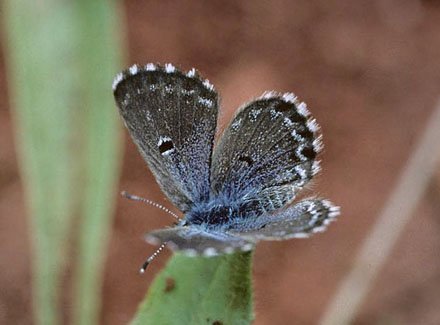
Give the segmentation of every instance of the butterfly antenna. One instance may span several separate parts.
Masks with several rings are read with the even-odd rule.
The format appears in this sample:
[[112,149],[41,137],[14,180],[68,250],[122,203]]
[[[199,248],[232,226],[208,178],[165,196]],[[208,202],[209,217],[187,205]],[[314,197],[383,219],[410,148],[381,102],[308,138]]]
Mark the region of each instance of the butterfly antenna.
[[168,243],[164,242],[149,258],[145,261],[140,269],[140,273],[143,274],[150,263],[163,249],[166,245]]
[[175,218],[179,221],[181,221],[181,218],[176,214],[165,207],[157,203],[152,201],[138,196],[132,195],[126,192],[127,191],[123,191],[122,190],[121,195],[128,199],[132,200],[139,201],[149,204],[153,206],[161,209],[169,214]]

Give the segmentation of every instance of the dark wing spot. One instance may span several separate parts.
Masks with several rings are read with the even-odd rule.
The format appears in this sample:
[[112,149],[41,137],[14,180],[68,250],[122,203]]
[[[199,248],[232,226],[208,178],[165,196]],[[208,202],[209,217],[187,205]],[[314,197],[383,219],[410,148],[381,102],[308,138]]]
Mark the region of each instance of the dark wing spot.
[[306,147],[302,149],[301,153],[307,158],[313,160],[311,159],[315,159],[316,155],[316,153],[312,147]]
[[302,137],[306,139],[311,139],[313,138],[313,134],[307,127],[303,126],[299,126],[296,130],[296,133]]
[[289,154],[289,158],[292,162],[293,163],[300,163],[301,161],[301,159],[300,159],[295,151],[292,151],[290,155]]
[[161,154],[163,154],[173,149],[174,147],[174,145],[172,141],[170,140],[164,140],[159,146],[159,150]]
[[324,219],[320,219],[316,221],[314,225],[314,227],[318,227],[323,225],[324,221]]
[[251,166],[253,164],[253,160],[248,156],[241,156],[237,159],[240,161],[246,162],[249,165],[247,166]]
[[289,110],[292,110],[293,107],[291,107],[295,105],[293,104],[282,101],[281,101],[277,103],[274,109],[278,112],[285,112]]
[[306,119],[305,117],[296,112],[295,112],[289,117],[292,122],[297,123],[304,123]]

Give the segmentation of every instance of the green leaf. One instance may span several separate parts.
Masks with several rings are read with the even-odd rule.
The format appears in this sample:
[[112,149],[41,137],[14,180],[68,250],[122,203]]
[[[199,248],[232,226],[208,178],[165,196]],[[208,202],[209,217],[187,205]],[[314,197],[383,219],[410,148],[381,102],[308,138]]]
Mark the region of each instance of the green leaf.
[[165,325],[170,324],[177,325],[216,324],[241,325],[250,324],[254,317],[253,312],[253,300],[251,274],[251,268],[252,252],[247,252],[211,258],[198,257],[194,258],[179,254],[175,254],[168,263],[164,270],[156,277],[144,301],[141,305],[131,325],[161,324]]
[[113,79],[118,71],[121,60],[121,45],[115,32],[118,26],[117,7],[114,1],[106,1],[74,0],[78,36],[77,59],[79,64],[77,73],[82,84],[78,87],[81,91],[82,115],[81,125],[84,136],[82,164],[83,180],[83,187],[81,191],[81,219],[79,223],[78,240],[78,253],[76,263],[74,283],[74,307],[73,324],[83,325],[99,323],[99,316],[101,301],[101,289],[104,263],[106,255],[107,242],[110,236],[113,212],[120,160],[120,132],[121,124],[114,101],[111,87]]

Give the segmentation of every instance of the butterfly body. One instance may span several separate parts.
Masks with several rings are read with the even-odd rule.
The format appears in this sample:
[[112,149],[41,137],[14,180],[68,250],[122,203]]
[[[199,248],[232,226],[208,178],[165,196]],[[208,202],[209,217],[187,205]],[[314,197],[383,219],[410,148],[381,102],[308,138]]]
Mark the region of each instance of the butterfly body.
[[242,250],[250,250],[259,240],[277,240],[306,237],[312,233],[322,231],[339,214],[339,209],[326,200],[312,198],[293,203],[298,193],[319,170],[319,162],[316,158],[322,147],[321,136],[317,134],[319,127],[308,111],[305,104],[298,101],[295,95],[269,92],[243,106],[237,113],[219,140],[215,141],[219,103],[217,94],[209,81],[200,79],[195,68],[184,74],[170,64],[164,66],[148,64],[144,66],[134,65],[116,77],[113,86],[115,98],[125,124],[160,186],[172,203],[184,213],[184,218],[175,227],[154,231],[146,235],[147,241],[159,244],[166,242],[172,249],[182,251],[190,255],[212,256]]
[[232,220],[245,217],[241,212],[238,205],[225,205],[215,201],[211,201],[196,207],[185,216],[188,223],[194,225],[198,225],[209,229],[211,227],[222,227]]

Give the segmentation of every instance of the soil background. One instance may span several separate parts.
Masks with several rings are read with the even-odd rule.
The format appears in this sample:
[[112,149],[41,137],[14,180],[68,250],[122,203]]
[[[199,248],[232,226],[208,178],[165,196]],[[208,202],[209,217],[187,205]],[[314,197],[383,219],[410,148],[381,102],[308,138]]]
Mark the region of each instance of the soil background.
[[[256,251],[253,268],[256,319],[254,324],[316,324],[353,262],[353,258],[392,190],[440,97],[440,1],[385,1],[184,1],[128,1],[123,2],[129,58],[127,63],[172,62],[187,70],[194,66],[215,85],[222,98],[221,126],[225,126],[240,105],[267,90],[293,92],[305,102],[322,127],[325,149],[321,156],[323,171],[308,191],[330,199],[341,207],[342,215],[326,232],[309,239],[259,244]],[[382,272],[376,280],[354,324],[440,324],[440,171],[430,185]],[[4,54],[0,48],[0,319],[2,324],[32,324],[30,293],[30,253],[29,234],[14,144],[5,70]],[[109,247],[103,292],[102,324],[126,324],[132,317],[156,273],[162,269],[170,255],[169,250],[158,257],[143,277],[137,273],[141,262],[156,249],[142,241],[144,232],[172,224],[172,218],[157,209],[119,198]],[[119,188],[153,200],[175,211],[160,190],[131,140],[126,136],[123,168]],[[67,314],[70,306],[67,300],[64,305]]]

